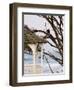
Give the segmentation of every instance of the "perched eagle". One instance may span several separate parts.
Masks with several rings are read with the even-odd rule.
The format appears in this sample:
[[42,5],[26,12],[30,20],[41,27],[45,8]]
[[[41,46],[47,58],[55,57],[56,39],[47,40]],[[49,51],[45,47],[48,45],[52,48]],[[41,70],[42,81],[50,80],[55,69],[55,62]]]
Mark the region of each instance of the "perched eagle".
[[46,32],[48,32],[46,33],[50,35],[50,30],[48,28]]

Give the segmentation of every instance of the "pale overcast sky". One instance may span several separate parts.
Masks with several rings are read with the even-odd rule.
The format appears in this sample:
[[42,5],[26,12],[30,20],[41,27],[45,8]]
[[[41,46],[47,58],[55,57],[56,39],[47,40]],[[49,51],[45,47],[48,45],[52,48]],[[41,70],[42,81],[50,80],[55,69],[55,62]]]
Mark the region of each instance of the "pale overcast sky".
[[[47,31],[45,30],[50,29],[50,33],[54,35],[55,36],[51,26],[45,19],[36,15],[24,15],[24,25],[28,25],[29,28],[34,29]],[[46,27],[45,25],[46,22]]]
[[[50,24],[43,18],[36,15],[26,15],[28,14],[24,15],[24,25],[28,25],[29,28],[34,29],[47,31],[45,30],[50,29],[50,33],[54,36],[55,36],[54,32]],[[60,57],[59,54],[58,54],[54,51],[58,50],[52,47],[48,44],[45,44],[45,50],[48,51],[53,52],[51,53],[58,55],[56,56]],[[42,35],[40,33],[40,32],[38,34]],[[50,40],[49,38],[50,42],[52,41]],[[46,27],[45,25],[46,22]]]

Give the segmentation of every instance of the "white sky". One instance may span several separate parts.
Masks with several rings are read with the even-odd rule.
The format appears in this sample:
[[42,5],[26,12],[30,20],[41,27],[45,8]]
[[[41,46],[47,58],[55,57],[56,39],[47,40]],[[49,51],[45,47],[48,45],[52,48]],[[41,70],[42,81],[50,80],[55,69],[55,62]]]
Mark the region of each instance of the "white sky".
[[[24,25],[28,25],[29,28],[34,29],[46,31],[48,29],[50,29],[50,33],[54,36],[55,36],[54,32],[50,24],[43,18],[36,15],[26,15],[28,14],[24,15]],[[54,51],[58,50],[52,47],[48,44],[45,44],[44,47],[47,52],[49,51],[50,52],[57,55],[59,58],[60,56]],[[38,36],[40,33],[40,37],[42,35],[39,31]],[[46,27],[45,25],[46,22]],[[51,43],[51,40],[50,41]]]
[[[51,33],[55,36],[51,26],[45,19],[36,15],[24,15],[24,25],[28,25],[28,27],[32,29],[36,29],[46,31],[48,29],[52,30],[49,32]],[[45,25],[46,22],[46,27]],[[39,33],[38,32],[38,34],[39,34]]]

